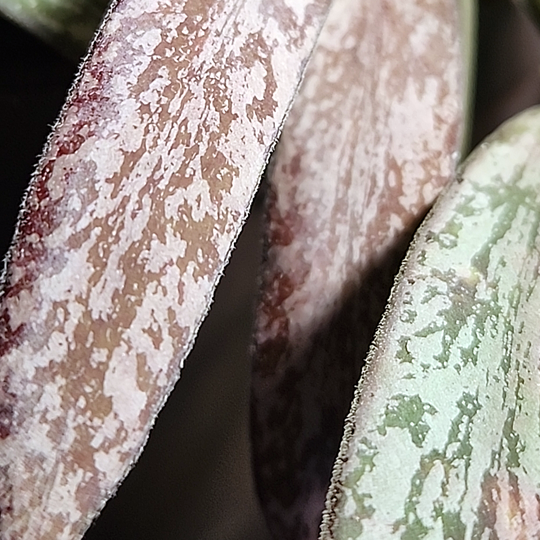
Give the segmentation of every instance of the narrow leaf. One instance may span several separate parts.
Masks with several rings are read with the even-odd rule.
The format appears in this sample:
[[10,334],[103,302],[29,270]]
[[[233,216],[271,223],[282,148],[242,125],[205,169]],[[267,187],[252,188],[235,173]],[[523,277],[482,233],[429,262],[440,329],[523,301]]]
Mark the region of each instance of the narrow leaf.
[[211,300],[212,294],[250,205],[251,200],[327,10],[327,0],[260,0],[200,2],[196,0],[121,0],[115,3],[73,88],[27,193],[5,276],[1,304],[0,385],[0,539],[77,539],[139,455],[154,419],[176,380]]
[[252,429],[255,469],[259,492],[274,538],[295,540],[316,538],[343,425],[365,355],[388,296],[391,284],[414,230],[444,185],[453,177],[463,141],[467,114],[467,80],[471,51],[462,54],[461,45],[472,46],[473,2],[465,2],[461,9],[454,0],[384,2],[341,0],[335,1],[274,156],[269,183],[268,222],[261,297],[257,317],[252,403]]

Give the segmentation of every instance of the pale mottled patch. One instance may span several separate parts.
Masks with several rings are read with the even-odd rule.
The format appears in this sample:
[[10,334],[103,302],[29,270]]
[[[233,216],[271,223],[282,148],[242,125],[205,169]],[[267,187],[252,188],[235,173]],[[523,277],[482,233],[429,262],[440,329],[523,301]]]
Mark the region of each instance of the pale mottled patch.
[[0,538],[77,539],[138,456],[154,418],[177,379],[242,222],[327,9],[328,0],[295,0],[290,7],[281,0],[262,1],[120,0],[109,15],[73,89],[28,192],[6,274],[2,301],[1,378],[4,382],[0,407],[0,463],[2,491],[0,502]]

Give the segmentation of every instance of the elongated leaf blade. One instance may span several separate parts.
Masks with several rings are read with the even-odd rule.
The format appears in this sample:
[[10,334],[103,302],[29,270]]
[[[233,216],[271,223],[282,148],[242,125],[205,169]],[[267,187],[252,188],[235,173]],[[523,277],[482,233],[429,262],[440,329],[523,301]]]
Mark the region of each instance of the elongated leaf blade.
[[121,0],[115,4],[74,86],[27,194],[5,276],[1,307],[0,380],[0,537],[8,539],[77,539],[138,456],[155,417],[176,380],[212,298],[212,294],[236,238],[328,7],[327,0],[213,1]]
[[252,401],[252,429],[256,478],[265,513],[276,538],[298,540],[316,537],[344,422],[364,358],[412,233],[442,188],[454,175],[467,119],[467,84],[469,51],[463,56],[460,44],[471,39],[473,4],[468,1],[461,18],[454,0],[385,2],[339,0],[334,3],[273,159],[269,188],[267,247],[257,319]]
[[346,425],[345,435],[329,494],[321,539],[424,538],[536,538],[540,533],[540,423],[539,371],[540,334],[538,330],[540,251],[540,109],[533,109],[509,121],[478,147],[465,164],[459,179],[443,194],[419,232],[394,289],[389,307],[378,331]]

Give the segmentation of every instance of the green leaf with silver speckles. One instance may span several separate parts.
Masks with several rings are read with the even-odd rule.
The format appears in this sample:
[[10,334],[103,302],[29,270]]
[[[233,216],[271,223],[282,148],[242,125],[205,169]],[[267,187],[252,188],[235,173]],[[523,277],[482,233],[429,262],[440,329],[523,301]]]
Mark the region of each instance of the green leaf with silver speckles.
[[386,314],[380,326],[346,424],[345,434],[327,502],[321,538],[338,540],[383,538],[420,539],[534,538],[540,535],[540,376],[537,365],[540,354],[540,277],[540,108],[534,108],[510,120],[474,151],[463,167],[459,180],[447,189],[419,231],[396,282]]

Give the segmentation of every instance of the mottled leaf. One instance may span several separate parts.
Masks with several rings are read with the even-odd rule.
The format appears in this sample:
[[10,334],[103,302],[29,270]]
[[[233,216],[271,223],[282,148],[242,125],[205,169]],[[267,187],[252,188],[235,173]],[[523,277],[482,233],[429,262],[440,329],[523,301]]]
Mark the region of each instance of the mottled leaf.
[[336,0],[333,6],[273,159],[270,176],[265,259],[262,271],[262,291],[257,313],[252,400],[252,431],[256,480],[263,506],[275,538],[295,540],[316,539],[333,464],[338,451],[343,425],[365,355],[389,293],[391,284],[414,230],[444,185],[454,176],[468,116],[466,98],[474,3],[468,1],[461,7],[453,0],[383,2]]
[[379,328],[349,415],[328,498],[321,539],[346,540],[382,538],[501,539],[536,538],[540,536],[540,394],[538,314],[540,307],[540,109],[535,108],[509,121],[476,149],[465,164],[457,181],[443,194],[418,233],[393,290],[390,303]]
[[181,366],[210,303],[214,289],[237,236],[327,10],[328,0],[213,0],[205,3],[197,0],[119,0],[109,14],[80,73],[41,160],[26,197],[4,279],[1,303],[0,364],[0,539],[77,539],[139,454],[156,415],[179,375]]

